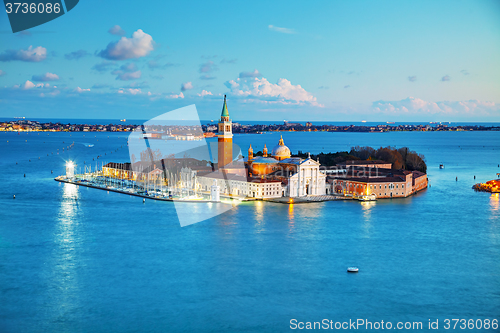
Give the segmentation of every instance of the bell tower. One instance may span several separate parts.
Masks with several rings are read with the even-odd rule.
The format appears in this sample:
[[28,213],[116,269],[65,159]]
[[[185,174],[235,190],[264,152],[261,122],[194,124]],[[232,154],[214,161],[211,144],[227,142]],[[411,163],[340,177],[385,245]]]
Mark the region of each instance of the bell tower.
[[220,120],[218,124],[218,168],[221,169],[225,166],[231,163],[233,159],[232,144],[232,121],[230,120],[226,102],[226,95],[224,95],[224,102],[223,106]]

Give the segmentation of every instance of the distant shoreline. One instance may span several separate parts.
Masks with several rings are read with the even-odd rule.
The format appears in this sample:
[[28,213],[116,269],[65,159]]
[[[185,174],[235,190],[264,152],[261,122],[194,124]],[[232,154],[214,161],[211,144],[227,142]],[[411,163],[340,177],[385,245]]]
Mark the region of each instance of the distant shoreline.
[[[500,131],[500,124],[495,123],[491,126],[479,125],[454,125],[443,123],[413,124],[412,123],[402,124],[389,123],[383,124],[374,124],[364,123],[361,125],[352,125],[314,124],[311,122],[299,123],[285,122],[282,124],[247,124],[234,122],[233,125],[233,134],[261,134],[265,132],[335,132],[339,133],[346,132],[378,133],[385,132],[430,131]],[[18,132],[25,131],[70,132],[132,132],[139,124],[133,124],[122,122],[111,124],[67,123],[61,121],[53,122],[44,122],[26,119],[17,119],[15,120],[0,122],[0,131],[14,131]],[[203,132],[215,135],[218,129],[214,122],[201,125]],[[173,125],[156,125],[166,129],[176,127]],[[196,125],[186,125],[189,126],[196,127]]]

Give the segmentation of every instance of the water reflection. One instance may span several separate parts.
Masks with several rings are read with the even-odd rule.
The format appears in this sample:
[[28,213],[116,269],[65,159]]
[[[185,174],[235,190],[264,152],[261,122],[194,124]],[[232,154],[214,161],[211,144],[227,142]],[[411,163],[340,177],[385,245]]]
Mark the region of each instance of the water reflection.
[[293,232],[295,228],[294,213],[294,204],[292,203],[291,202],[288,206],[288,216],[289,224],[288,222],[289,229],[289,233],[291,233]]
[[500,202],[500,194],[498,193],[493,193],[490,197],[490,208],[491,214],[490,219],[494,219],[494,220],[498,219],[500,211],[499,212]]
[[53,292],[53,296],[58,304],[57,316],[64,315],[66,311],[71,311],[77,307],[76,295],[78,295],[78,288],[76,268],[76,260],[75,256],[77,241],[77,222],[79,190],[78,186],[70,184],[64,184],[59,213],[56,220],[57,224],[54,233],[54,246],[52,256],[52,275],[50,281],[52,285]]
[[263,214],[264,207],[264,203],[261,201],[254,201],[255,215],[254,215],[258,226],[264,222],[264,212]]
[[364,220],[363,228],[365,233],[365,237],[369,237],[371,233],[372,224],[371,223],[371,214],[373,209],[376,205],[376,201],[368,201],[364,202],[361,202],[361,206],[363,214]]

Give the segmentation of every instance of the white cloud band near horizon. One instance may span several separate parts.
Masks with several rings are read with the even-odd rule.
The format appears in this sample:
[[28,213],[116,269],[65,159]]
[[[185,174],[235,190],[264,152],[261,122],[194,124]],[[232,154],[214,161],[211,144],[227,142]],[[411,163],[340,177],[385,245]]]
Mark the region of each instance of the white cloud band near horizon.
[[[289,104],[295,104],[302,105],[306,104],[317,107],[324,107],[316,101],[318,99],[299,85],[293,85],[288,79],[280,78],[276,84],[270,83],[266,78],[260,77],[247,77],[243,76],[233,80],[228,81],[224,84],[230,89],[230,95],[237,98],[243,98],[252,101],[257,101],[265,103],[274,103],[286,105]],[[255,73],[259,73],[256,69]]]
[[399,116],[406,115],[439,115],[484,116],[500,116],[500,105],[490,101],[469,100],[465,101],[445,101],[431,102],[413,97],[408,97],[408,98],[396,101],[376,101],[372,103],[372,110],[376,113]]

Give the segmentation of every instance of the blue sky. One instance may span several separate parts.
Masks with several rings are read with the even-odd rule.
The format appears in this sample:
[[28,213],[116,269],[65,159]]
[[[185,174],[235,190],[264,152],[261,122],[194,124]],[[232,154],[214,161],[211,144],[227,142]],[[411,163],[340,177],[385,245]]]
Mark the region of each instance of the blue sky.
[[221,110],[223,95],[227,94],[231,117],[236,120],[387,121],[500,121],[500,1],[356,1],[190,2],[144,1],[140,2],[83,0],[70,12],[57,19],[23,33],[12,34],[6,13],[0,13],[0,117],[91,118],[146,119],[183,106],[195,104],[202,119],[216,119]]

